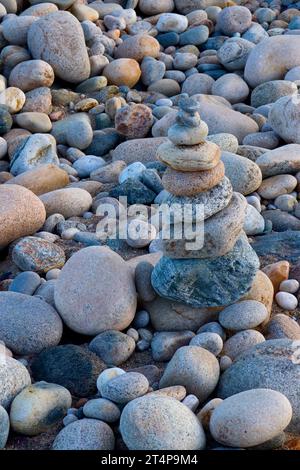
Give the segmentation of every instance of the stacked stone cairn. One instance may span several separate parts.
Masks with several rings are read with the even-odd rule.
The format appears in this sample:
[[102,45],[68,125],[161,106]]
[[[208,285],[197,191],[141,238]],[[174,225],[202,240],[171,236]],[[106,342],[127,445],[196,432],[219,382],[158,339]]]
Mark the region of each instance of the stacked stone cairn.
[[156,157],[168,167],[163,176],[163,185],[169,194],[164,203],[169,206],[178,204],[191,226],[201,240],[200,231],[204,235],[203,242],[191,249],[191,235],[180,238],[175,230],[176,218],[169,222],[171,237],[166,240],[161,230],[158,242],[159,246],[164,255],[154,269],[152,275],[152,285],[159,295],[169,299],[186,303],[195,307],[215,307],[229,304],[238,300],[250,289],[259,265],[258,257],[250,245],[246,235],[243,231],[243,227],[247,203],[245,197],[233,191],[230,181],[226,176],[220,149],[215,143],[205,140],[208,134],[208,127],[200,118],[198,101],[196,97],[191,98],[183,94],[179,101],[179,109],[175,123],[168,131],[169,140],[159,146]]

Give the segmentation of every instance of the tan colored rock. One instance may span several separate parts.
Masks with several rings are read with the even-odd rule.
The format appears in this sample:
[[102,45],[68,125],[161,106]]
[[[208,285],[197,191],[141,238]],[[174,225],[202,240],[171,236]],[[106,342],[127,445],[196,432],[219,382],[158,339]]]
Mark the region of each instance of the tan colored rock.
[[68,187],[73,188],[80,188],[85,190],[90,193],[93,198],[95,196],[102,190],[103,186],[100,182],[97,181],[81,180],[82,181],[74,182],[68,185]]
[[44,164],[46,165],[41,165],[31,170],[29,170],[9,180],[6,184],[16,184],[25,187],[33,192],[34,194],[39,195],[47,193],[51,191],[65,187],[69,182],[69,178],[68,173],[53,164]]
[[33,133],[47,133],[51,131],[52,127],[52,123],[48,115],[44,113],[34,112],[26,112],[17,114],[15,120],[19,127],[26,129]]
[[42,227],[45,221],[46,215],[44,206],[37,196],[27,189],[17,185],[7,185],[5,184],[0,186],[0,247],[3,247],[7,245],[11,242],[23,236],[32,234]]
[[129,58],[134,59],[139,62],[145,57],[148,56],[156,58],[158,57],[160,50],[160,46],[158,41],[154,38],[146,34],[137,34],[127,39],[121,44],[116,48],[115,56],[117,59],[122,58]]
[[90,178],[101,183],[118,183],[118,178],[120,173],[124,170],[126,166],[125,162],[121,160],[116,160],[118,161],[113,162],[106,166],[98,169],[94,171],[90,174]]
[[69,218],[75,216],[79,216],[88,211],[92,203],[92,198],[90,194],[83,189],[77,188],[63,188],[43,194],[40,198],[44,205],[46,210],[47,216],[48,217],[53,214],[56,213],[62,214],[65,218]]
[[127,164],[129,164],[137,161],[145,163],[157,160],[156,155],[157,150],[159,146],[163,143],[169,140],[165,137],[137,139],[128,140],[120,144],[113,150],[112,155],[112,160],[115,161],[123,160]]
[[20,89],[24,92],[27,92],[36,88],[41,87],[51,87],[54,81],[54,72],[51,66],[46,62],[42,60],[30,60],[19,63],[15,66],[10,74],[9,79],[9,85],[12,87],[16,87]]
[[[256,275],[252,284],[250,291],[244,296],[239,300],[255,300],[264,304],[268,311],[270,316],[271,312],[274,295],[274,288],[272,283],[266,274],[261,270],[259,270]],[[264,324],[269,320],[267,319]]]
[[76,332],[91,335],[96,335],[103,331],[111,329],[122,331],[132,322],[136,310],[137,298],[133,276],[125,261],[108,247],[86,247],[74,254],[67,262],[63,268],[55,286],[55,304],[58,311],[67,325]]
[[288,144],[290,145],[285,145],[273,150],[268,151],[262,155],[257,158],[256,162],[259,166],[261,170],[263,177],[267,177],[282,174],[292,174],[297,173],[300,169],[300,144]]
[[273,285],[275,294],[278,292],[279,288],[281,282],[288,279],[289,278],[289,274],[290,266],[288,261],[278,261],[278,262],[270,264],[261,269],[268,277],[271,281]]
[[185,172],[173,170],[172,168],[168,167],[163,176],[162,181],[164,188],[172,194],[180,196],[193,196],[197,193],[207,191],[219,183],[223,179],[225,172],[224,164],[220,161],[213,169],[199,172]]
[[191,146],[176,146],[170,142],[161,144],[157,151],[157,158],[161,161],[175,170],[190,172],[196,171],[209,170],[215,167],[219,163],[221,155],[220,148],[215,144],[211,142],[205,142],[202,144]]
[[8,147],[8,154],[10,158],[12,158],[18,146],[21,145],[24,140],[28,138],[31,134],[31,132],[24,129],[20,129],[16,128],[12,129],[2,137],[6,138],[5,139],[7,143]]
[[80,2],[75,2],[72,6],[71,11],[70,9],[71,12],[80,22],[85,21],[90,21],[94,22],[98,20],[99,18],[99,14],[96,10],[91,8],[87,5],[79,3]]
[[263,180],[260,186],[257,191],[263,199],[274,199],[279,196],[284,194],[288,194],[292,192],[296,188],[297,184],[297,179],[292,175],[286,174],[278,175],[267,178]]
[[104,69],[102,73],[107,79],[109,84],[118,86],[123,85],[127,86],[131,88],[138,82],[141,75],[140,67],[137,61],[133,59],[127,58],[120,58],[109,63]]

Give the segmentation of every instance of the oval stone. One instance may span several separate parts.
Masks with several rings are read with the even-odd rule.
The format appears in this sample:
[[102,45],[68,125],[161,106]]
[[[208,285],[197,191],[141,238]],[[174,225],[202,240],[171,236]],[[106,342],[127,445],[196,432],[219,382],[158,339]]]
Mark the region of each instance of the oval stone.
[[64,321],[70,328],[77,332],[90,335],[96,335],[101,332],[110,329],[123,330],[133,321],[137,301],[133,273],[120,256],[106,247],[87,247],[74,254],[65,264],[57,281],[55,291],[55,304]]

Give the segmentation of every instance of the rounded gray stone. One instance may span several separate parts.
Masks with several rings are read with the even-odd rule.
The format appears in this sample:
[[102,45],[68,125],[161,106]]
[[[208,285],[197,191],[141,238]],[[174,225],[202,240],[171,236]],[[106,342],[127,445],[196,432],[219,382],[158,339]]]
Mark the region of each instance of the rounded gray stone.
[[279,434],[287,427],[291,420],[292,416],[292,408],[290,402],[283,394],[273,390],[262,388],[255,389],[242,392],[227,398],[213,411],[210,422],[210,430],[215,440],[222,444],[233,447],[240,447],[245,448],[261,444],[275,437]]
[[162,388],[174,385],[183,385],[186,389],[188,394],[193,394],[202,402],[214,391],[219,379],[219,364],[215,356],[207,350],[197,346],[184,346],[177,350],[168,364],[160,381],[159,386]]
[[198,334],[192,338],[189,344],[192,346],[199,346],[207,350],[213,354],[214,356],[218,356],[219,355],[223,348],[223,341],[221,337],[217,333],[209,332],[204,332]]
[[134,339],[127,335],[119,331],[113,330],[108,330],[101,333],[94,338],[89,345],[89,349],[100,357],[107,365],[111,366],[118,366],[124,363],[133,353],[135,349],[135,343]]
[[120,424],[120,430],[125,443],[130,450],[199,450],[205,448],[205,435],[201,424],[193,412],[187,407],[174,398],[152,395],[139,398],[127,404],[122,413]]
[[59,432],[54,441],[52,448],[54,450],[114,450],[115,440],[113,432],[107,424],[101,421],[93,419],[84,418],[71,423]]
[[169,361],[172,357],[176,350],[183,346],[188,345],[191,339],[195,336],[193,332],[189,331],[175,332],[169,331],[164,332],[156,332],[153,337],[151,344],[151,348],[152,356],[155,361]]
[[106,398],[112,401],[117,403],[124,404],[147,393],[149,387],[149,383],[147,379],[143,374],[136,372],[127,372],[129,373],[122,374],[112,379],[105,383],[100,386],[100,392],[103,398]]
[[233,187],[233,191],[239,192],[244,195],[247,195],[257,190],[261,184],[262,180],[262,176],[261,171],[258,165],[250,160],[242,156],[228,152],[223,151],[221,158],[225,166],[225,174],[230,181]]
[[86,80],[90,74],[90,63],[86,48],[83,31],[79,22],[71,13],[63,11],[58,11],[41,18],[34,22],[29,29],[27,39],[29,49],[34,59],[41,59],[50,64],[54,71],[56,76],[71,83],[77,83]]
[[173,300],[187,303],[195,307],[214,307],[233,303],[247,293],[251,286],[259,266],[259,261],[257,255],[249,244],[246,236],[243,233],[236,243],[233,249],[225,255],[214,259],[171,259],[163,256],[153,270],[152,277],[152,284],[157,293],[161,296]]
[[237,359],[238,357],[246,351],[252,348],[258,344],[264,342],[265,340],[264,336],[259,332],[252,329],[247,329],[249,330],[244,330],[237,333],[230,337],[224,344],[223,353],[228,356],[233,360]]
[[23,294],[12,292],[0,292],[0,340],[4,341],[7,347],[17,354],[21,355],[32,354],[36,354],[48,347],[57,345],[61,339],[63,327],[62,321],[54,308],[39,298]]
[[219,321],[224,328],[229,330],[236,331],[244,330],[254,328],[261,324],[267,319],[269,315],[267,310],[264,304],[255,300],[244,300],[231,305],[222,310],[219,316]]
[[64,266],[56,283],[55,292],[55,304],[64,321],[71,329],[84,334],[96,335],[103,331],[110,329],[123,330],[132,322],[136,309],[136,294],[133,277],[131,271],[122,258],[107,247],[89,247],[81,250],[72,256]]
[[109,423],[118,421],[120,417],[120,411],[117,405],[111,401],[104,398],[94,399],[90,400],[84,405],[83,410],[85,417],[90,418],[97,419]]

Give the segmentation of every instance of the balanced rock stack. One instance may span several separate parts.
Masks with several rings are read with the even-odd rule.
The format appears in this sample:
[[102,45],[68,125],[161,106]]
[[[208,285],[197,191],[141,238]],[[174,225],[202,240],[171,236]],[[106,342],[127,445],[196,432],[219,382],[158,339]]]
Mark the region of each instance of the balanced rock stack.
[[[250,288],[259,266],[259,260],[243,231],[243,227],[247,203],[245,198],[239,193],[234,192],[228,178],[226,177],[220,149],[216,144],[205,140],[208,134],[207,124],[201,121],[197,99],[182,95],[175,124],[168,131],[169,140],[158,147],[157,158],[168,166],[162,180],[165,189],[170,193],[164,202],[169,206],[178,204],[190,229],[187,238],[184,225],[181,240],[175,230],[178,221],[172,219],[169,223],[171,237],[167,240],[162,230],[159,236],[158,244],[164,255],[154,269],[152,275],[152,285],[160,296],[189,304],[195,307],[212,307],[230,304],[241,298]],[[192,247],[191,234],[194,230],[200,241]],[[203,241],[201,244],[201,232]]]

